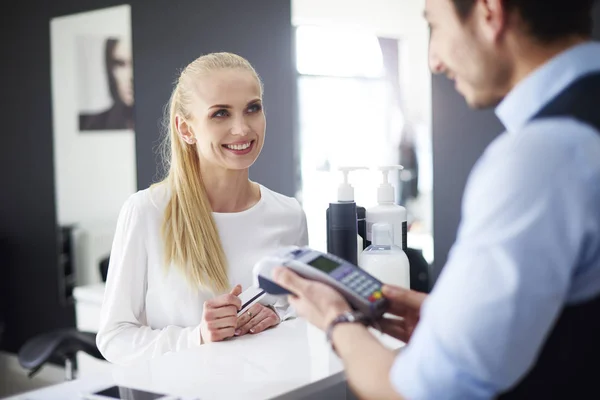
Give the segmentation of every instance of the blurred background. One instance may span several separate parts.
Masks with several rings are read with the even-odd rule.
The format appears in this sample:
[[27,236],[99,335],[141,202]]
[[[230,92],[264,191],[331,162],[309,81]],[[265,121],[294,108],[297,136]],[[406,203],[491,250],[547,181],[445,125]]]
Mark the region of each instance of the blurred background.
[[[5,181],[0,196],[0,396],[63,380],[63,370],[47,368],[34,379],[28,379],[14,356],[25,341],[38,334],[60,328],[95,329],[102,296],[103,278],[119,208],[129,195],[161,178],[157,151],[162,115],[178,71],[201,54],[225,50],[247,57],[264,80],[268,135],[263,152],[251,171],[251,178],[275,191],[299,198],[308,216],[310,246],[325,249],[325,211],[343,177],[338,167],[402,164],[405,170],[391,175],[397,202],[407,208],[409,225],[408,246],[420,251],[429,265],[426,286],[432,288],[454,240],[460,216],[460,200],[469,171],[488,143],[503,130],[492,111],[471,111],[446,77],[430,76],[427,63],[428,29],[422,16],[423,0],[240,0],[200,1],[132,0],[126,4],[112,0],[8,2],[1,15],[3,60],[0,66],[3,130],[0,139],[0,167]],[[374,206],[381,174],[373,169],[350,174],[358,206]],[[83,372],[102,371],[102,362],[83,358],[78,361]]]

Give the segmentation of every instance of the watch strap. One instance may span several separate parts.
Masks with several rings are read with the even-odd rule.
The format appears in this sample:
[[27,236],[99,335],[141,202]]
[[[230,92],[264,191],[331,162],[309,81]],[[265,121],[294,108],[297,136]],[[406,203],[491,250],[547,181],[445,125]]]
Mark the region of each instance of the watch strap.
[[346,311],[334,319],[329,325],[326,332],[326,337],[331,346],[333,351],[337,353],[334,346],[332,338],[333,329],[340,323],[359,323],[365,326],[369,326],[371,322],[371,319],[363,313],[358,311]]

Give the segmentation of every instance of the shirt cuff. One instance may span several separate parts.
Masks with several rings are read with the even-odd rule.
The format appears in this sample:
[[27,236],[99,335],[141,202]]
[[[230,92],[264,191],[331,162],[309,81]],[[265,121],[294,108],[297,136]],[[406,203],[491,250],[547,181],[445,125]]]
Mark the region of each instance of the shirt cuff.
[[260,301],[261,305],[271,308],[279,316],[280,322],[291,319],[296,317],[296,313],[293,307],[285,300],[266,294]]
[[203,339],[201,333],[201,326],[199,323],[190,333],[190,335],[188,339],[188,348],[198,347],[199,346],[203,344]]

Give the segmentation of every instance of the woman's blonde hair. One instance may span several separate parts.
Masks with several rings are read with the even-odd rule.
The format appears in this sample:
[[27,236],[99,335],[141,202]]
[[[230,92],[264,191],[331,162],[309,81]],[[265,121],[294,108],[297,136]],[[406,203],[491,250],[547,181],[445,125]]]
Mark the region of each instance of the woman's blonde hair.
[[201,167],[196,145],[187,144],[178,133],[176,123],[176,115],[188,120],[192,119],[191,108],[194,87],[199,76],[225,69],[236,69],[251,72],[259,83],[262,97],[262,82],[251,64],[243,57],[230,53],[223,52],[204,55],[191,62],[181,73],[175,85],[165,113],[165,133],[162,145],[163,166],[167,176],[161,183],[168,185],[171,196],[165,211],[162,232],[165,246],[164,250],[166,267],[173,265],[181,270],[193,286],[207,288],[217,292],[227,291],[229,284],[226,257],[223,250],[218,230],[212,215],[212,209],[201,176]]

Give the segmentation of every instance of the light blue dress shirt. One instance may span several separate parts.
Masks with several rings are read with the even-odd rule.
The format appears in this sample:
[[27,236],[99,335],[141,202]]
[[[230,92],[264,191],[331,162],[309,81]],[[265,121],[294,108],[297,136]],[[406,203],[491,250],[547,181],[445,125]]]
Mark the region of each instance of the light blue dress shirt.
[[514,88],[495,110],[507,130],[487,148],[470,175],[463,198],[461,223],[447,262],[431,294],[423,305],[420,322],[409,343],[396,359],[389,376],[396,390],[408,399],[490,399],[517,384],[533,365],[563,305],[585,301],[600,295],[600,133],[589,126],[570,118],[557,118],[529,121],[540,109],[578,77],[600,69],[600,44],[589,42],[563,52],[536,70]]

